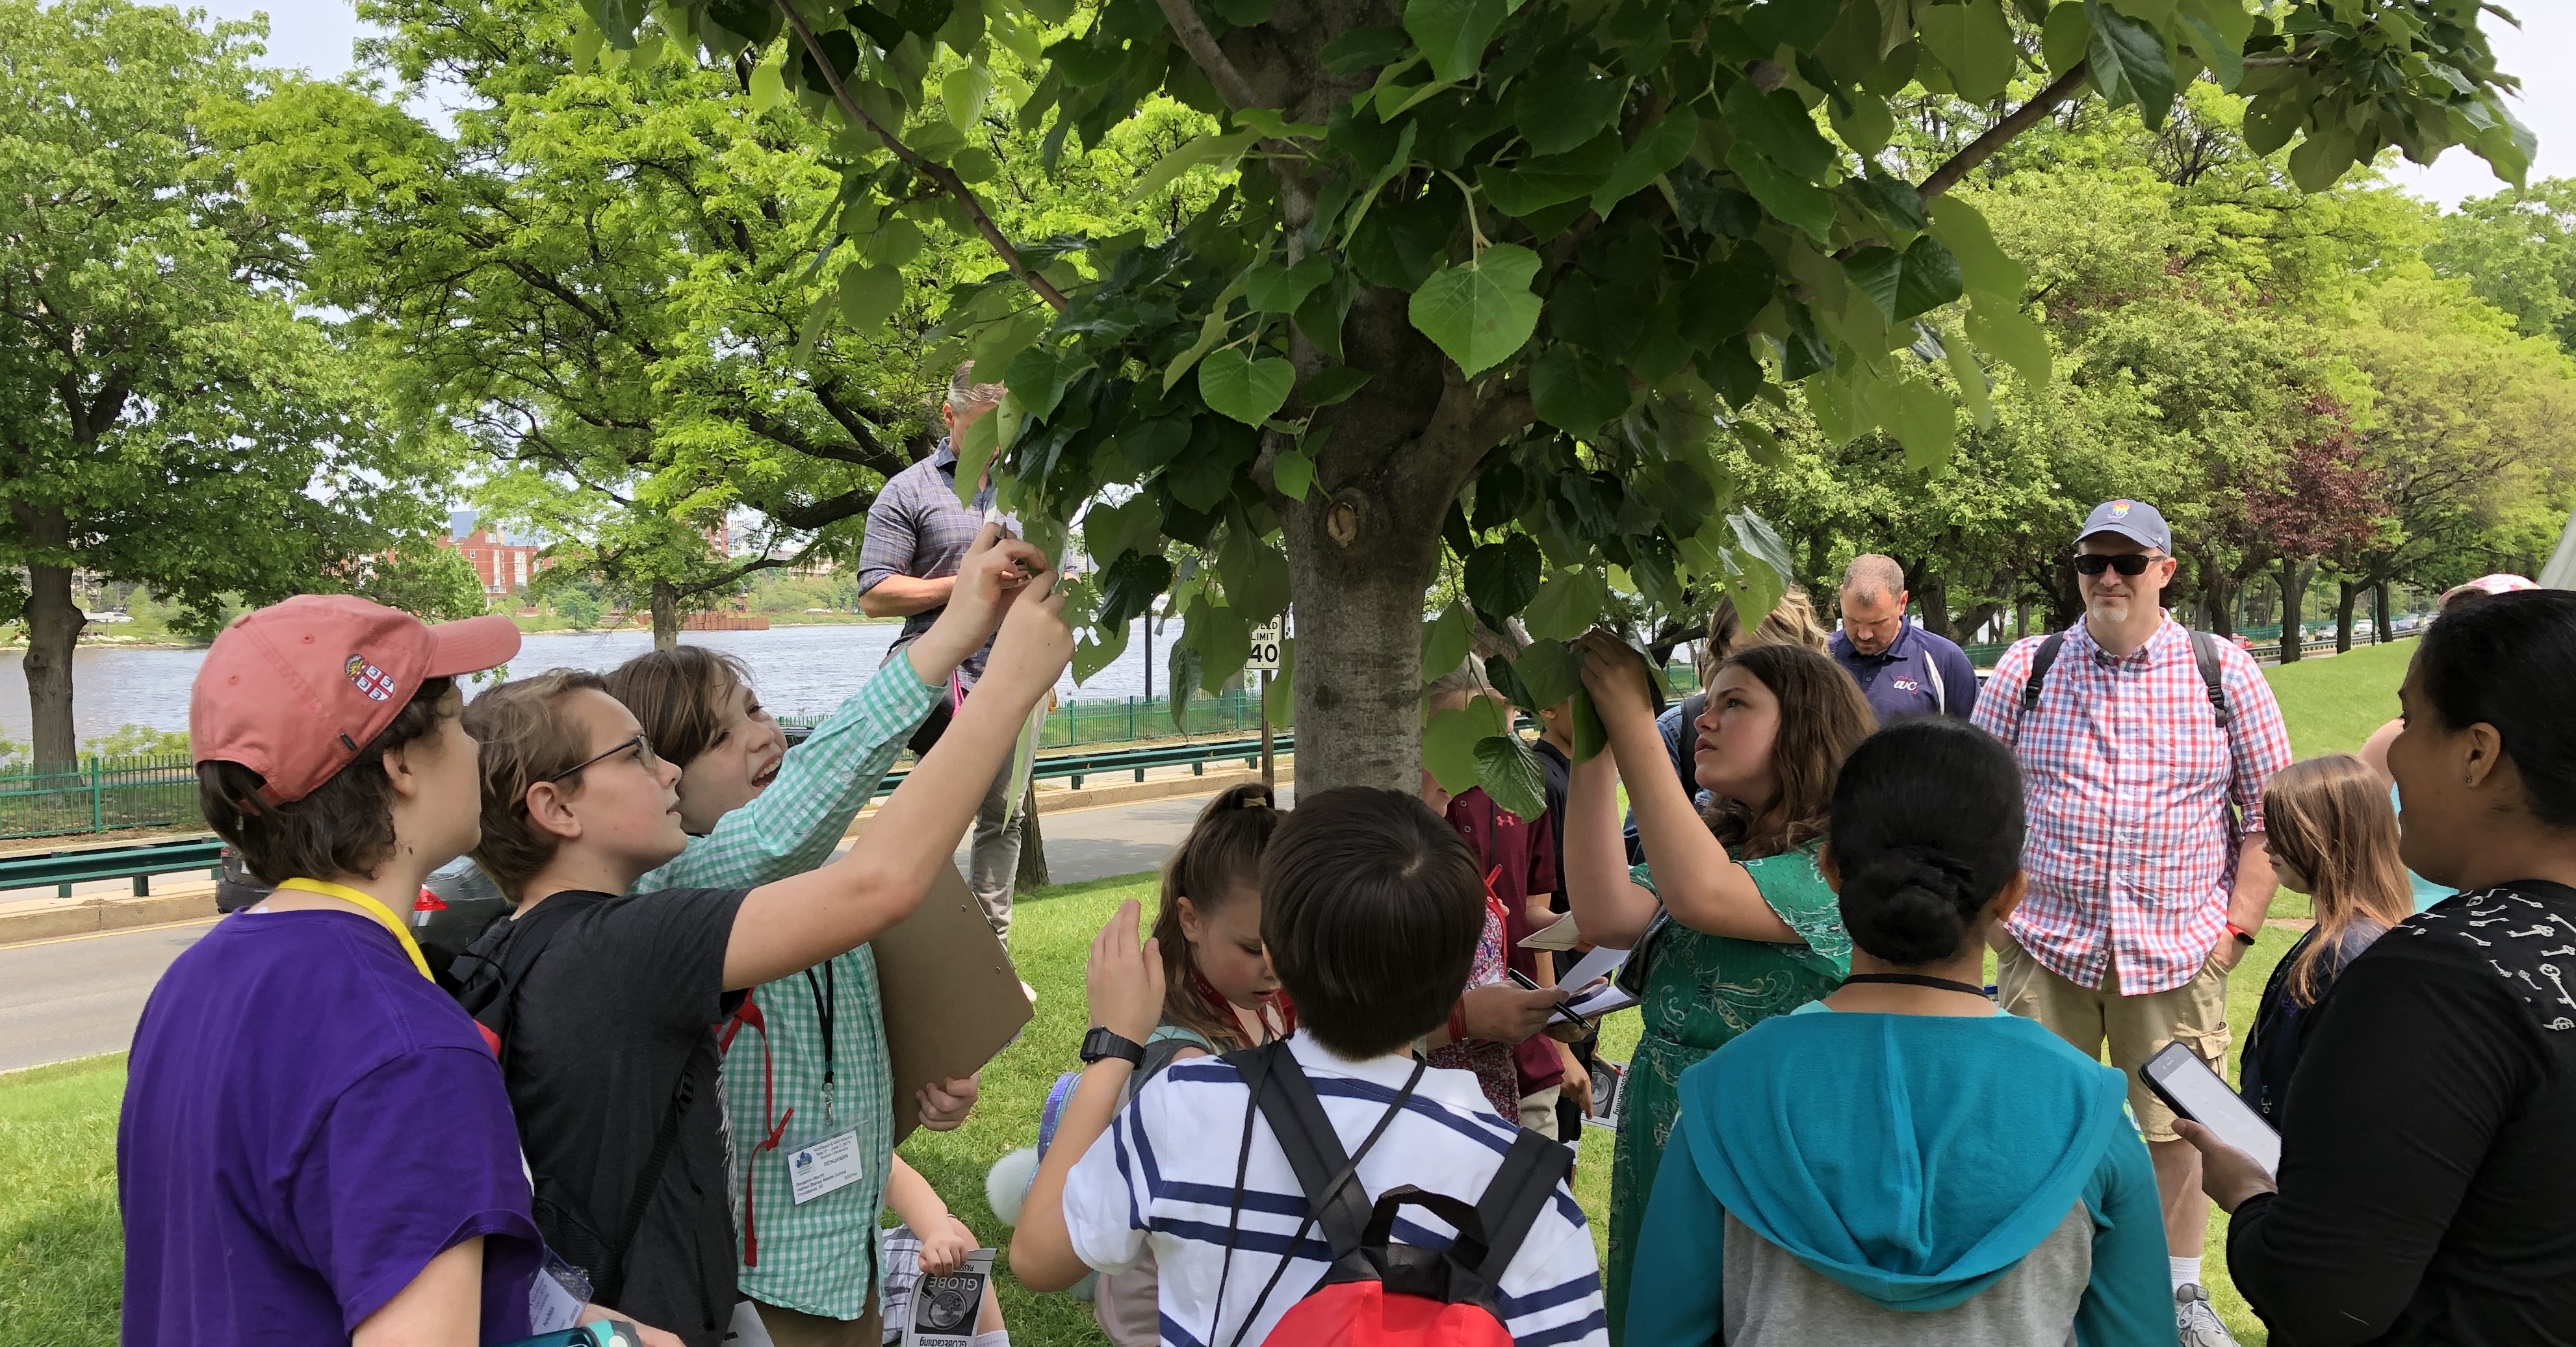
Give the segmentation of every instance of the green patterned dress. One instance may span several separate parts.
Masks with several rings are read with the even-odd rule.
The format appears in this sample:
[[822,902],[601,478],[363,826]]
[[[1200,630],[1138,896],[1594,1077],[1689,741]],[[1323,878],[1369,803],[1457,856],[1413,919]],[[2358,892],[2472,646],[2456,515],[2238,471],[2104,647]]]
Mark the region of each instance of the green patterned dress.
[[[1613,1162],[1608,1223],[1607,1308],[1612,1342],[1621,1341],[1634,1248],[1664,1149],[1678,1115],[1678,1082],[1683,1072],[1755,1024],[1827,995],[1848,972],[1851,946],[1841,923],[1838,900],[1815,866],[1818,842],[1788,852],[1743,862],[1764,899],[1805,944],[1778,944],[1711,935],[1667,921],[1648,950],[1642,1034],[1627,1069]],[[1654,889],[1648,866],[1632,870],[1635,883]]]

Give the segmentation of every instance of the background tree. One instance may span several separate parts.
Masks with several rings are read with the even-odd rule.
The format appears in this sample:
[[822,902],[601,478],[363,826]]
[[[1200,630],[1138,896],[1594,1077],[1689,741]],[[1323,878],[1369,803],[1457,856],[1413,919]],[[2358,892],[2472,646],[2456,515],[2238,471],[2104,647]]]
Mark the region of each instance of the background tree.
[[72,572],[144,584],[210,625],[228,593],[259,603],[311,586],[329,568],[387,544],[392,528],[427,524],[423,493],[399,489],[431,463],[398,450],[384,431],[366,368],[343,353],[319,321],[299,314],[291,221],[252,207],[208,126],[272,96],[279,77],[254,69],[261,24],[192,25],[189,15],[106,0],[0,0],[0,505],[0,618],[24,621],[35,758],[45,765],[74,760],[72,652],[85,621],[71,594]]
[[440,546],[429,537],[415,536],[403,538],[385,554],[363,560],[350,591],[372,601],[409,612],[427,622],[436,623],[485,614],[489,606],[481,578],[459,550]]
[[2548,337],[2565,349],[2576,353],[2576,180],[2552,179],[2465,202],[2441,218],[2438,234],[2425,249],[2424,258],[2439,275],[2464,278],[2476,294],[2509,315],[2523,335]]

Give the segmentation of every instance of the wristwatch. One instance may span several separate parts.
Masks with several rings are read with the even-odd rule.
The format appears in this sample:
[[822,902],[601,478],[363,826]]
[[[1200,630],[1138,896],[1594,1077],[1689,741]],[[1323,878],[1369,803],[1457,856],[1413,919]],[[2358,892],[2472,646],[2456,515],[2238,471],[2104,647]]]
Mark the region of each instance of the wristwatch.
[[1108,1058],[1122,1059],[1132,1066],[1141,1066],[1145,1050],[1138,1044],[1104,1027],[1094,1027],[1086,1034],[1081,1044],[1080,1059],[1086,1065]]

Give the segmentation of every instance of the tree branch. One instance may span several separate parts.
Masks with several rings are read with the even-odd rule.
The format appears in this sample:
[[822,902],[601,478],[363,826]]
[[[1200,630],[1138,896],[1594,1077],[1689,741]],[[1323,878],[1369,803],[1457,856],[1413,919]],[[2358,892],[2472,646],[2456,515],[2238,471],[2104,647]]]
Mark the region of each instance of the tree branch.
[[2075,96],[2089,78],[2089,62],[2080,60],[2026,103],[1995,124],[1934,171],[1918,188],[1919,196],[1927,201],[1944,193],[2024,131],[2036,124],[2061,104]]
[[[1232,111],[1264,106],[1247,80],[1220,47],[1195,10],[1192,0],[1157,0],[1176,37]],[[1299,223],[1311,218],[1314,204],[1313,192],[1302,176],[1284,165],[1274,164],[1274,175],[1285,193],[1292,197]],[[1302,151],[1288,142],[1266,139],[1259,143],[1265,150],[1284,156],[1302,156]]]
[[1069,300],[1046,279],[1024,267],[1018,251],[986,213],[979,199],[949,167],[931,162],[914,151],[858,105],[819,44],[818,38],[790,0],[773,0],[824,77],[837,105],[849,119],[873,132],[899,159],[963,203],[979,235],[997,252],[1013,276],[1029,286],[1059,313],[1069,310]]

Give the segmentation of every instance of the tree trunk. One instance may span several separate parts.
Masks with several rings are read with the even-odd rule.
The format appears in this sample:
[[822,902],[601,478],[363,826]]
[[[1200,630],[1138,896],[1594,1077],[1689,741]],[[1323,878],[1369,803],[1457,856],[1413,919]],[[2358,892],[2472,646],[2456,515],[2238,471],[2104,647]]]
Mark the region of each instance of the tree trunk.
[[2351,580],[2338,580],[2338,610],[2336,648],[2338,654],[2350,652],[2353,643],[2354,613],[2357,599],[2365,587]]
[[1033,780],[1026,786],[1016,825],[1022,834],[1014,888],[1021,895],[1051,883],[1050,872],[1045,852]]
[[2393,642],[2394,634],[2391,628],[2390,595],[2388,581],[2382,580],[2373,585],[2374,631],[2372,645]]
[[1982,602],[1972,607],[1957,625],[1960,632],[1971,638],[1981,636],[1985,627],[1996,619],[2004,610],[2004,605],[1994,602]]
[[1927,571],[1914,580],[1913,590],[1919,609],[1918,624],[1927,633],[1955,641],[1947,599],[1947,582],[1943,577]]
[[[22,664],[29,692],[35,761],[41,770],[68,770],[78,763],[74,708],[73,660],[77,639],[87,619],[72,597],[72,567],[34,564],[28,567],[28,596],[23,610],[29,645]],[[19,522],[31,550],[39,554],[66,555],[69,545],[68,519],[60,508],[19,511]]]
[[1310,526],[1285,532],[1297,615],[1298,666],[1296,684],[1299,783],[1307,792],[1357,784],[1414,792],[1419,790],[1422,670],[1420,664],[1424,595],[1433,570],[1436,522],[1412,538],[1372,536],[1370,524],[1354,521],[1360,533],[1347,548],[1326,535],[1327,520],[1351,510],[1367,521],[1391,512],[1389,503],[1348,491],[1299,512]]
[[676,587],[668,581],[658,580],[651,583],[650,606],[654,648],[659,651],[676,648],[680,628],[679,601]]
[[2236,626],[2234,619],[2234,587],[2225,573],[2215,566],[2202,567],[2205,578],[2202,588],[2203,605],[2208,614],[2210,628],[2214,634],[2224,638],[2234,638]]
[[2281,629],[2279,662],[2283,664],[2294,662],[2301,658],[2300,622],[2302,610],[2303,585],[2300,565],[2292,558],[2284,557],[2279,560],[2279,587],[2281,603]]

